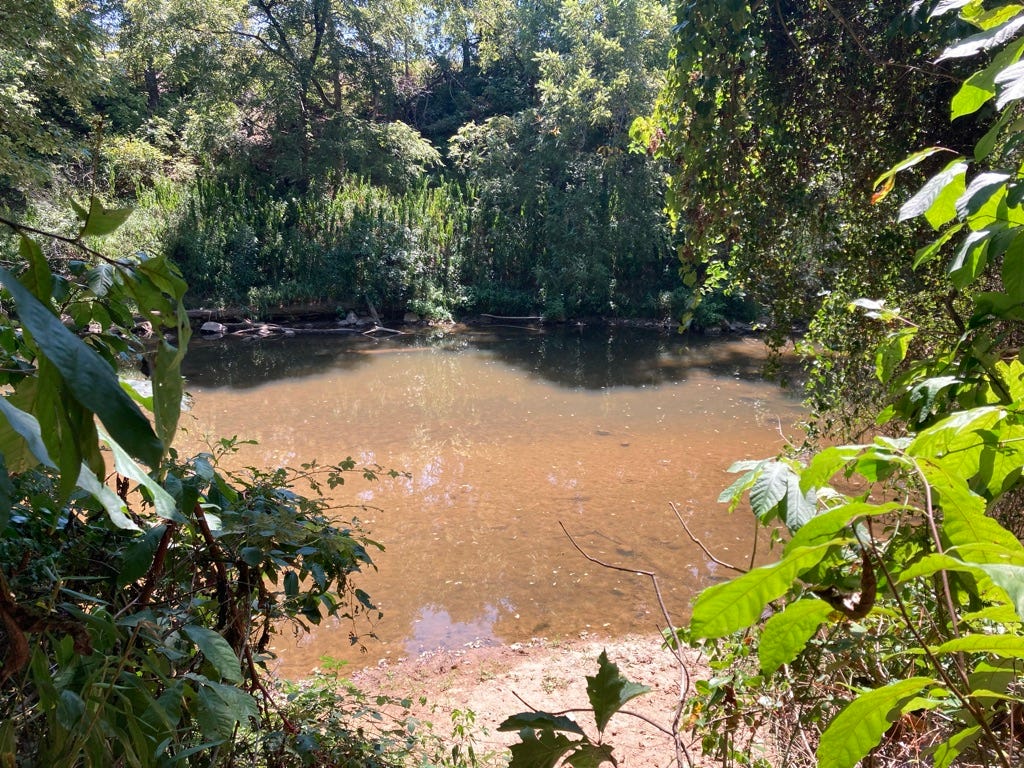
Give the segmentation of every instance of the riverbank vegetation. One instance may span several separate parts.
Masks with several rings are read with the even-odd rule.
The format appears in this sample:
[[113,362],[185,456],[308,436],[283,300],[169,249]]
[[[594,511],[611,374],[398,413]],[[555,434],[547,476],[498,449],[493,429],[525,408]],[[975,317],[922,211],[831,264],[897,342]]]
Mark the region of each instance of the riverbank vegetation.
[[[190,336],[186,301],[262,308],[295,301],[447,318],[454,313],[682,316],[684,323],[708,324],[753,300],[768,316],[774,344],[805,325],[814,431],[798,453],[739,465],[723,502],[747,505],[778,541],[770,562],[701,592],[688,627],[668,630],[667,642],[703,648],[716,675],[697,684],[676,715],[723,765],[857,764],[1014,765],[1021,762],[1024,548],[1021,543],[1024,245],[1020,151],[1024,12],[1020,5],[966,0],[785,3],[697,0],[670,9],[655,0],[364,4],[319,0],[33,0],[0,3],[0,220],[4,227],[0,336],[0,761],[5,765],[475,765],[469,749],[426,750],[407,722],[371,731],[359,726],[368,702],[329,683],[279,691],[264,669],[270,628],[375,613],[372,599],[349,582],[380,546],[329,511],[320,492],[338,489],[353,472],[370,482],[385,469],[351,462],[229,475],[216,464],[233,439],[191,458],[172,447],[183,393],[180,366]],[[532,713],[509,721],[523,729],[513,765],[600,764],[612,753],[556,714]],[[589,694],[599,731],[640,690],[604,660]],[[782,735],[769,754],[749,751],[735,737],[768,722]],[[146,348],[152,387],[123,384],[116,370]]]
[[[1015,765],[1020,763],[1022,622],[1021,421],[1023,368],[1020,361],[1021,275],[1020,74],[1024,17],[1018,5],[953,0],[885,10],[888,4],[824,3],[798,11],[773,4],[694,2],[682,9],[669,83],[647,135],[663,155],[677,159],[668,202],[684,242],[683,265],[705,287],[719,281],[744,285],[783,318],[818,306],[808,339],[814,350],[812,389],[839,444],[767,460],[739,462],[722,502],[750,505],[758,524],[773,530],[779,544],[768,563],[704,590],[696,599],[689,624],[668,637],[707,649],[715,673],[686,705],[707,749],[728,765]],[[742,728],[789,723],[771,754],[739,747]]]
[[[190,286],[189,306],[228,306],[257,312],[283,304],[321,304],[328,312],[368,306],[401,316],[406,310],[441,320],[456,314],[544,315],[552,319],[604,316],[666,318],[679,315],[685,299],[661,206],[663,163],[630,147],[629,124],[650,110],[665,72],[671,22],[668,7],[657,1],[522,4],[501,0],[470,4],[427,2],[357,6],[324,0],[278,2],[115,0],[82,6],[42,1],[28,5],[28,37],[9,44],[11,69],[28,68],[30,80],[11,82],[36,98],[7,98],[12,152],[2,189],[5,206],[50,225],[62,223],[63,201],[72,190],[91,187],[112,205],[135,207],[132,224],[118,232],[116,249],[158,251],[175,260]],[[61,65],[32,57],[33,45],[69,46]]]

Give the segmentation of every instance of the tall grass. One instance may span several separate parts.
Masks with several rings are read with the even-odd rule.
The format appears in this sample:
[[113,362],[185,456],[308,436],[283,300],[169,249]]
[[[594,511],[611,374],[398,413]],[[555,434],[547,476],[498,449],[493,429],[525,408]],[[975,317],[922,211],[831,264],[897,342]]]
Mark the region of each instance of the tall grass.
[[396,314],[409,308],[431,317],[444,317],[460,304],[462,293],[459,280],[470,216],[465,194],[456,184],[422,185],[400,194],[358,179],[348,178],[330,191],[282,197],[248,182],[198,181],[167,246],[191,285],[193,300],[263,309],[275,305],[299,302],[335,303],[341,308],[371,301],[381,313]]

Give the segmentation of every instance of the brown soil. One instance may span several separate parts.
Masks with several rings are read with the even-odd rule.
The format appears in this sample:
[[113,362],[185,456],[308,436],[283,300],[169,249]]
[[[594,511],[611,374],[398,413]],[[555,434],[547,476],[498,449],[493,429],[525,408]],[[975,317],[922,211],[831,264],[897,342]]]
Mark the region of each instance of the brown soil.
[[[599,653],[604,649],[626,679],[649,686],[652,691],[631,701],[624,708],[670,731],[687,673],[696,676],[704,673],[696,655],[687,656],[688,670],[684,673],[670,652],[661,647],[660,637],[633,637],[605,641],[585,636],[572,641],[535,640],[510,646],[469,647],[453,651],[440,651],[391,664],[385,663],[355,673],[352,680],[364,693],[427,699],[417,712],[433,723],[436,733],[447,736],[452,710],[471,710],[475,715],[475,747],[477,754],[504,752],[507,746],[518,741],[518,734],[497,732],[498,725],[509,716],[534,709],[555,713],[568,712],[594,741],[598,740],[591,713],[577,710],[588,708],[585,676],[597,673]],[[640,718],[621,713],[612,718],[603,737],[613,748],[619,766],[634,768],[663,768],[675,764],[674,746],[670,736]],[[696,747],[685,733],[687,749],[699,766]]]

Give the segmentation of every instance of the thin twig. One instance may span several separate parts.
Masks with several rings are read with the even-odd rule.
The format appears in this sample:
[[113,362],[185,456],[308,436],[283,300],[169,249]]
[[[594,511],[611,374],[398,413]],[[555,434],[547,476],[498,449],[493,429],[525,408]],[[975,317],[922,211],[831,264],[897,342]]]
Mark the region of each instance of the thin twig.
[[687,535],[693,543],[697,545],[708,559],[721,566],[742,574],[748,572],[748,570],[731,564],[716,557],[690,530],[674,502],[669,502],[669,505]]
[[691,768],[694,764],[687,747],[682,740],[679,725],[681,720],[686,697],[690,687],[690,679],[689,672],[680,647],[674,623],[663,598],[657,576],[654,572],[620,566],[606,562],[592,556],[581,548],[560,520],[559,525],[575,549],[588,561],[611,570],[646,576],[650,579],[663,617],[666,623],[666,630],[663,636],[667,635],[673,638],[665,643],[678,664],[680,672],[680,683],[678,700],[673,715],[671,731],[662,729],[672,737],[677,765],[682,766],[684,760]]

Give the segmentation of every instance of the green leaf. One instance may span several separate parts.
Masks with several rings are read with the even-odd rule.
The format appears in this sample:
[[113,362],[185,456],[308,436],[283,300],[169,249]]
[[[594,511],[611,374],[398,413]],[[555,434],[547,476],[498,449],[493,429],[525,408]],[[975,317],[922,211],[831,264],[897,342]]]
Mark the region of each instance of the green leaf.
[[833,547],[847,542],[843,539],[837,539],[812,547],[802,547],[788,553],[779,562],[757,568],[730,581],[715,585],[702,591],[695,602],[689,627],[694,637],[710,639],[721,637],[753,625],[759,618],[769,602],[780,597],[790,589],[799,575],[817,565]]
[[139,526],[127,515],[127,505],[109,487],[100,481],[87,465],[83,462],[81,466],[81,470],[77,478],[77,485],[88,492],[101,503],[114,525],[125,530],[139,530]]
[[843,536],[844,529],[859,518],[885,515],[902,510],[913,509],[905,505],[894,502],[889,502],[877,505],[866,502],[855,501],[846,503],[815,517],[795,533],[790,541],[785,544],[784,554],[787,555],[801,548],[819,545]]
[[579,743],[569,739],[562,734],[547,730],[535,731],[531,729],[525,729],[520,732],[521,742],[510,747],[511,759],[508,768],[554,768],[563,755]]
[[296,597],[299,592],[299,582],[297,574],[293,571],[290,570],[284,573],[284,583],[285,593],[287,597]]
[[945,49],[935,62],[940,62],[948,59],[969,57],[1003,44],[1012,39],[1024,26],[1024,15],[1014,18],[1000,25],[963,39]]
[[949,768],[961,753],[976,742],[981,733],[981,725],[975,725],[956,732],[945,741],[938,745],[933,752],[934,768]]
[[900,709],[904,702],[916,695],[927,686],[935,683],[930,677],[913,677],[861,694],[847,705],[831,722],[821,736],[817,750],[818,768],[852,768],[877,745],[888,728],[901,714]]
[[1024,566],[1008,564],[986,564],[977,564],[976,567],[987,575],[995,585],[1005,591],[1013,604],[1018,616],[1024,622]]
[[186,625],[182,630],[195,644],[202,654],[224,680],[235,683],[242,683],[242,677],[240,661],[234,651],[225,639],[216,631],[200,625]]
[[608,762],[617,767],[617,762],[613,755],[613,748],[610,744],[595,745],[588,741],[579,745],[574,752],[565,759],[565,765],[574,768],[596,768]]
[[919,191],[902,206],[899,212],[898,221],[902,222],[923,215],[936,230],[943,224],[953,219],[956,214],[956,201],[964,191],[964,179],[968,165],[960,158],[951,162],[941,171],[926,182]]
[[609,720],[628,701],[651,690],[649,687],[631,682],[621,675],[616,664],[610,662],[604,649],[599,657],[599,670],[596,676],[586,676],[588,697],[594,711],[596,724],[599,732],[603,732]]
[[158,466],[163,454],[163,445],[154,433],[149,422],[132,400],[121,388],[114,372],[102,358],[67,329],[56,316],[36,300],[7,270],[0,268],[0,281],[14,297],[20,318],[42,352],[58,369],[73,397],[87,409],[96,414],[112,436],[132,455],[144,461],[152,467]]
[[932,649],[935,654],[974,653],[988,653],[1003,658],[1024,658],[1024,637],[1009,634],[993,635],[972,634],[950,640]]
[[974,177],[955,203],[957,214],[964,218],[974,215],[986,204],[990,201],[995,194],[1001,190],[1005,193],[1006,183],[1013,175],[1003,172],[983,172]]
[[1015,301],[1024,303],[1024,232],[1015,236],[1005,251],[1001,271],[1004,291]]
[[100,431],[99,436],[108,445],[115,457],[115,470],[121,475],[134,481],[147,490],[157,513],[161,518],[185,524],[186,520],[178,509],[177,504],[172,496],[137,463],[127,453],[117,442],[104,432]]
[[258,718],[258,709],[255,699],[249,694],[235,687],[203,680],[196,697],[196,717],[203,735],[208,739],[217,739],[226,740],[232,737],[238,724],[245,724],[251,719]]
[[1018,62],[1002,70],[996,77],[996,82],[1000,89],[996,104],[997,109],[1002,110],[1007,105],[1024,97],[1024,63]]
[[114,232],[130,215],[133,210],[129,208],[117,209],[106,209],[97,197],[93,196],[90,201],[90,207],[78,237],[104,236]]
[[953,10],[956,10],[974,1],[972,0],[941,0],[932,11],[929,18],[934,18],[940,16]]
[[118,575],[118,586],[123,587],[136,581],[146,574],[152,565],[161,540],[166,530],[165,524],[148,529],[145,533],[126,548]]
[[27,446],[35,460],[47,467],[54,469],[58,468],[51,458],[43,440],[38,420],[30,414],[14,406],[7,397],[0,397],[0,411],[13,433],[9,433],[4,430],[0,430],[0,448],[6,460],[10,461],[15,471],[22,471],[30,466],[22,462],[15,463],[12,457],[18,454],[16,434]]
[[772,616],[766,623],[761,633],[758,648],[758,655],[761,671],[767,675],[772,674],[780,667],[796,658],[834,609],[822,600],[811,598],[805,598],[788,604],[783,611]]
[[879,346],[876,352],[876,376],[882,384],[889,380],[896,368],[905,358],[911,342],[916,336],[918,328],[914,327],[906,327],[889,334]]
[[1008,66],[1017,60],[1024,49],[1024,41],[1018,41],[999,53],[987,67],[968,78],[951,101],[951,120],[975,112],[996,94],[996,86],[997,76]]
[[23,234],[20,238],[19,255],[27,265],[27,269],[22,275],[21,280],[31,293],[44,305],[49,306],[51,301],[53,276],[39,243]]
[[845,446],[830,446],[816,453],[801,474],[800,479],[800,487],[805,492],[813,488],[823,488],[828,486],[832,477],[857,457],[863,449],[863,446],[849,445]]
[[909,156],[895,165],[873,181],[872,189],[876,189],[881,185],[887,182],[900,172],[915,166],[929,157],[940,152],[948,152],[948,149],[941,147],[931,147],[919,151]]
[[79,726],[86,712],[86,706],[84,700],[72,690],[64,689],[59,693],[56,709],[56,717],[61,726],[71,732]]
[[549,729],[574,733],[583,736],[584,732],[575,721],[564,715],[556,715],[544,712],[536,712],[520,713],[509,717],[498,726],[498,731],[520,731],[525,728],[540,730]]
[[754,481],[750,491],[750,501],[753,512],[763,521],[769,519],[771,513],[785,497],[788,491],[788,479],[794,472],[786,463],[775,461],[770,461],[765,463]]
[[933,260],[940,252],[943,247],[947,243],[957,234],[963,229],[964,223],[960,222],[948,228],[934,241],[916,251],[914,260],[912,266],[915,269]]

